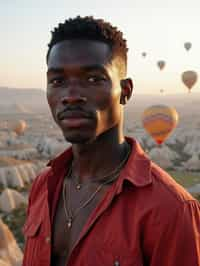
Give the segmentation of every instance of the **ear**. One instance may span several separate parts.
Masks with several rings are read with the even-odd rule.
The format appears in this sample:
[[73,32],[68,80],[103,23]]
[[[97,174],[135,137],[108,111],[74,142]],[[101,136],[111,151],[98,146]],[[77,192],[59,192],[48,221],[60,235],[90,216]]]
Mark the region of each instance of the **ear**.
[[129,78],[125,79],[124,79],[120,81],[121,88],[121,92],[120,103],[123,105],[125,105],[131,97],[133,92],[133,83],[131,79]]

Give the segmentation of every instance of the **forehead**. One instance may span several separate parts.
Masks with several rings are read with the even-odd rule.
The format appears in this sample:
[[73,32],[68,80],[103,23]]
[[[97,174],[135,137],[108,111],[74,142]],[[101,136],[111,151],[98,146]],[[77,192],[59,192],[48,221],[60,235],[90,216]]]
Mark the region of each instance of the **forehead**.
[[58,43],[52,47],[49,55],[48,62],[48,68],[63,68],[67,66],[74,66],[95,65],[104,65],[108,64],[111,58],[111,50],[108,44],[99,41],[87,40],[67,40]]

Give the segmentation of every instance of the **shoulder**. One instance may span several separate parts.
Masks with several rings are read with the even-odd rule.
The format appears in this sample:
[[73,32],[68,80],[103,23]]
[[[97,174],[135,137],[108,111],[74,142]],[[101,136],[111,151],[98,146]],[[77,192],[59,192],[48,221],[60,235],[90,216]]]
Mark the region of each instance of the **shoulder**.
[[171,206],[178,207],[183,204],[195,201],[195,199],[179,184],[165,171],[152,161],[148,156],[143,150],[138,142],[133,139],[127,138],[133,148],[128,162],[125,168],[124,173],[125,178],[133,184],[132,188],[130,192],[134,190],[134,193],[131,193],[130,197],[137,198],[138,205],[142,205],[141,208],[146,210],[148,208],[160,208],[164,207],[168,208]]
[[192,217],[195,217],[195,219],[200,220],[200,203],[195,199],[191,195],[166,172],[157,165],[151,161],[151,172],[152,184],[146,188],[144,197],[149,200],[146,207],[145,205],[146,213],[148,213],[149,222],[155,224],[162,224],[163,226],[169,224],[175,224],[179,223],[183,219],[187,220],[187,224],[190,225],[192,224]]
[[156,164],[151,161],[151,173],[152,183],[139,192],[140,196],[140,200],[142,207],[141,224],[145,225],[147,229],[155,230],[155,234],[159,234],[165,231],[170,229],[173,234],[175,227],[179,228],[184,228],[189,231],[195,228],[199,228],[200,224],[200,203],[195,199],[165,171]]
[[192,201],[195,201],[191,194],[188,193],[185,188],[176,182],[173,177],[168,174],[168,173],[153,162],[151,162],[151,169],[152,185],[156,194],[160,197],[160,200],[168,201],[180,204]]
[[184,265],[189,265],[186,260],[190,256],[195,261],[196,252],[199,247],[200,221],[200,203],[196,200],[180,185],[166,172],[153,162],[151,162],[151,175],[152,181],[151,185],[147,186],[143,192],[144,201],[142,206],[145,210],[143,211],[139,221],[144,235],[145,233],[144,246],[145,253],[149,256],[154,256],[151,254],[155,254],[155,258],[160,262],[154,263],[157,265],[164,265],[164,259],[167,253],[173,254],[174,261],[177,260],[176,256],[184,250],[184,252],[178,260],[182,259]]

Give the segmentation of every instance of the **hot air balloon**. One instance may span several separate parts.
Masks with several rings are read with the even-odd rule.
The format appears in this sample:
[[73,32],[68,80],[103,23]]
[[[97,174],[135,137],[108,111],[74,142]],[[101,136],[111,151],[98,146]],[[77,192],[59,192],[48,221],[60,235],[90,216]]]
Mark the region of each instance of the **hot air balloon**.
[[188,51],[191,49],[192,45],[192,43],[190,42],[185,42],[184,44],[184,48]]
[[158,66],[160,70],[163,70],[166,64],[164,60],[160,60],[157,62],[157,66]]
[[155,105],[145,109],[143,113],[142,118],[143,125],[146,131],[147,131],[157,144],[161,145],[169,136],[173,130],[177,125],[178,121],[178,114],[175,108],[163,105]]
[[144,59],[147,55],[147,53],[146,52],[142,52],[142,57],[144,57]]
[[189,70],[191,71],[186,71],[182,73],[182,80],[186,87],[187,87],[189,91],[189,93],[196,82],[198,77],[197,73],[195,71]]
[[13,125],[12,130],[18,135],[22,135],[26,129],[27,127],[27,125],[25,121],[24,120],[20,120],[18,121]]
[[164,89],[160,89],[160,92],[161,94],[164,93]]

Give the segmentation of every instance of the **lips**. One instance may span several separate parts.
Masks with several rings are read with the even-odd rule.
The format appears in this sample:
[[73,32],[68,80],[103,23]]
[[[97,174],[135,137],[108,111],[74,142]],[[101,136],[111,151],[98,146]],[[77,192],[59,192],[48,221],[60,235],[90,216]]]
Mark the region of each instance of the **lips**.
[[61,120],[60,123],[61,124],[63,128],[76,128],[85,127],[91,124],[91,119],[85,118],[68,118]]
[[86,112],[82,110],[68,110],[58,113],[57,117],[60,122],[60,125],[64,128],[78,128],[87,126],[92,123],[91,122],[92,115],[88,112]]
[[61,121],[67,119],[76,119],[91,118],[91,117],[88,113],[81,111],[66,111],[58,114],[58,119]]

